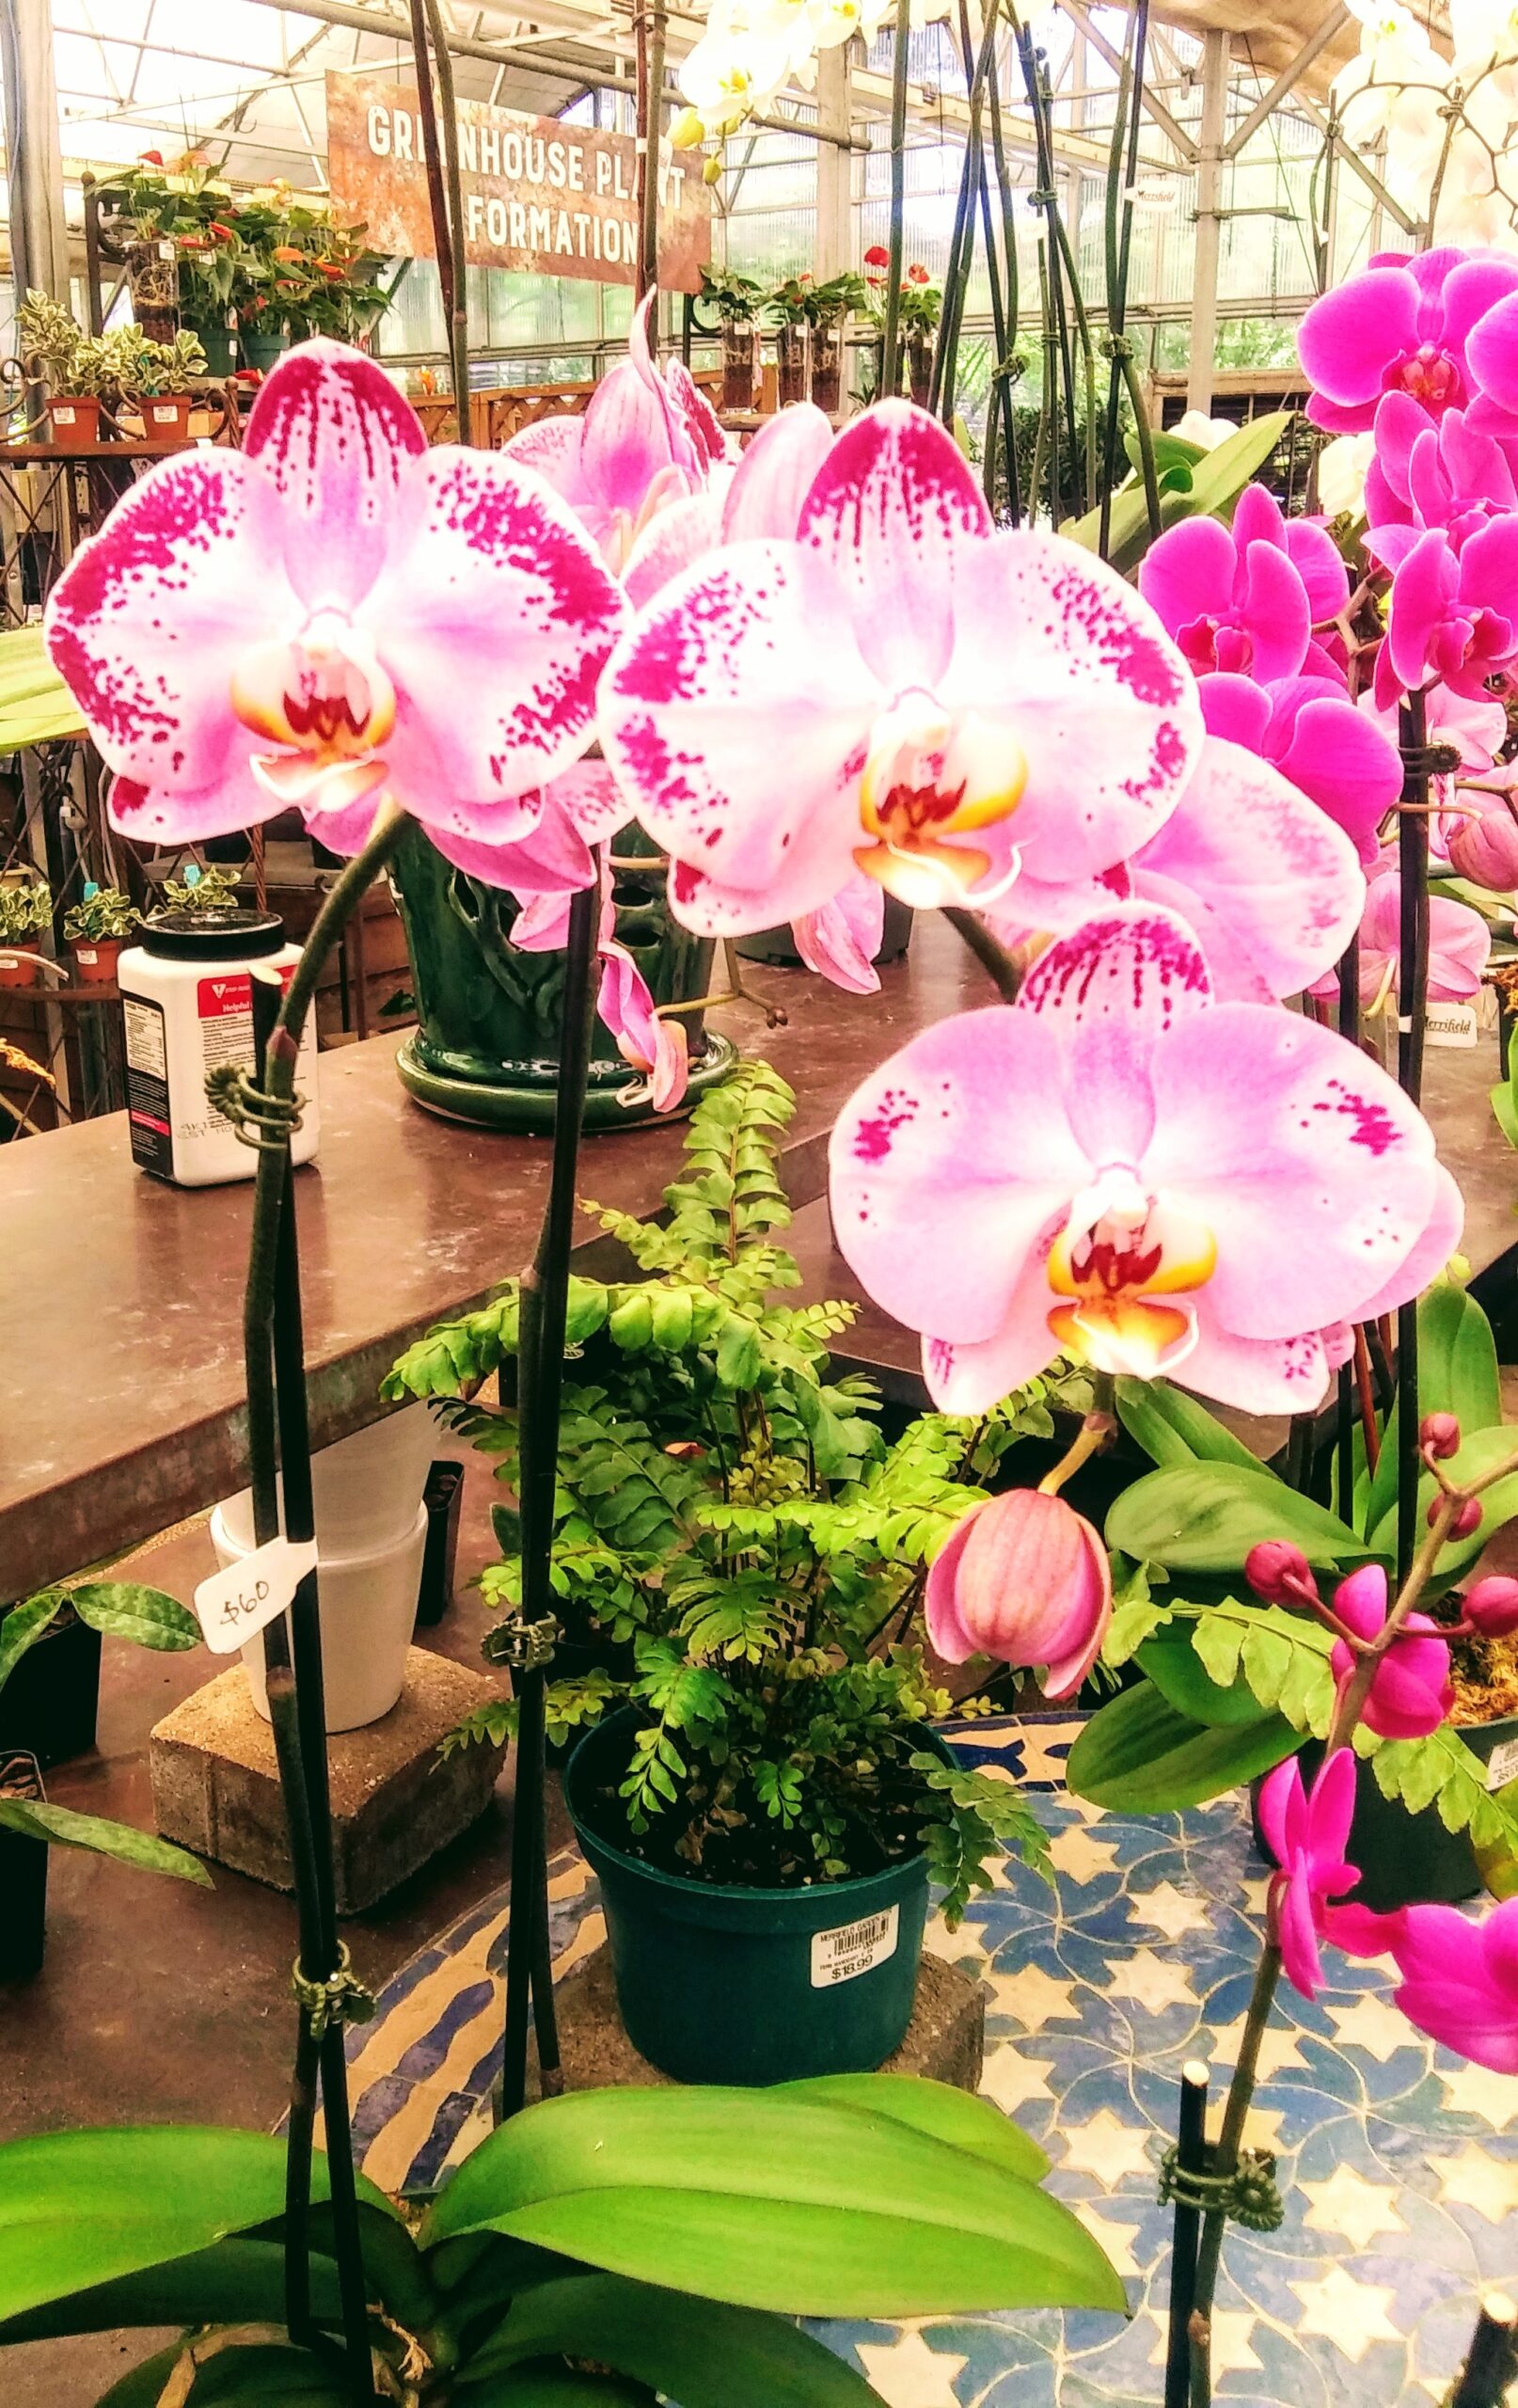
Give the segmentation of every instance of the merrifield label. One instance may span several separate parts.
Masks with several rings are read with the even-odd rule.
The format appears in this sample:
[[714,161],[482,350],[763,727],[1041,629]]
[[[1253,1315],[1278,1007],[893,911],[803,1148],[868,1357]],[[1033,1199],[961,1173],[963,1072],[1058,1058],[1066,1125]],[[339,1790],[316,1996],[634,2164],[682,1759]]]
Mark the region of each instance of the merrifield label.
[[196,1589],[194,1602],[209,1650],[219,1655],[236,1652],[291,1605],[302,1578],[318,1564],[315,1541],[294,1544],[281,1535],[202,1581]]
[[893,1904],[889,1909],[812,1936],[811,1987],[829,1988],[856,1978],[893,1957],[898,1945],[900,1908]]

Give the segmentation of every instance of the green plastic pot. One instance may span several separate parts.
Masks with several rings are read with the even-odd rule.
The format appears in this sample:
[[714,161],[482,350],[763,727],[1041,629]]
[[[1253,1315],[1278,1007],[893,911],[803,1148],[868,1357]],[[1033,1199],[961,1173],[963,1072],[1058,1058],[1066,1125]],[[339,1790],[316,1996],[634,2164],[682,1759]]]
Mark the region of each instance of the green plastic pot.
[[206,360],[206,374],[212,377],[222,378],[231,375],[235,362],[236,342],[232,330],[225,325],[199,325],[195,330],[198,335]]
[[[1362,1879],[1352,1893],[1353,1902],[1386,1914],[1412,1904],[1463,1902],[1479,1894],[1483,1886],[1468,1830],[1449,1831],[1434,1805],[1415,1812],[1382,1792],[1369,1761],[1357,1763],[1356,1801],[1347,1849],[1349,1861],[1361,1868]],[[1460,1727],[1457,1735],[1485,1766],[1498,1751],[1518,1740],[1517,1716],[1498,1719],[1484,1725]],[[1310,1787],[1321,1762],[1321,1748],[1312,1744],[1300,1752],[1304,1782]],[[1255,1830],[1259,1852],[1270,1858],[1258,1824],[1257,1808]]]
[[[625,1821],[604,1795],[625,1772],[638,1718],[625,1709],[587,1734],[569,1759],[563,1791],[577,1840],[601,1886],[620,2010],[630,2041],[649,2062],[679,2082],[758,2086],[814,2076],[877,2069],[901,2044],[911,2020],[929,1893],[926,1857],[915,1855],[878,1874],[807,1887],[764,1888],[712,1884],[648,1865],[628,1852]],[[956,1760],[936,1734],[924,1730],[921,1743],[951,1764]]]
[[[408,944],[419,1025],[399,1049],[398,1074],[417,1101],[444,1117],[496,1130],[546,1132],[552,1128],[557,1089],[564,958],[562,952],[516,953],[509,943],[515,909],[511,897],[454,870],[418,830],[406,832],[390,872]],[[651,860],[648,871],[621,871],[617,883],[617,937],[631,952],[657,1005],[696,1001],[708,992],[715,946],[679,927],[666,909],[663,868]],[[641,1074],[623,1059],[609,1032],[595,1022],[584,1124],[589,1130],[630,1127],[653,1117],[652,1102],[625,1105],[622,1098],[640,1083]],[[688,1103],[724,1075],[736,1056],[730,1041],[705,1030],[701,1013],[684,1014],[691,1056]],[[612,847],[620,861],[644,848],[644,839],[627,830]]]
[[241,329],[239,339],[245,365],[249,369],[266,373],[275,367],[288,347],[287,336],[282,328],[273,332],[253,331],[245,326]]

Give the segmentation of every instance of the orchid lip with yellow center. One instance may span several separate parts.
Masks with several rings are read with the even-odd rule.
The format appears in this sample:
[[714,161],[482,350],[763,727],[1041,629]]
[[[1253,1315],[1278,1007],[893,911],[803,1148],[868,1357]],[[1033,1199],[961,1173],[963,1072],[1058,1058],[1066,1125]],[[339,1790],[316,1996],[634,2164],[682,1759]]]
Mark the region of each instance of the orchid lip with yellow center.
[[291,750],[252,759],[253,772],[270,792],[308,808],[343,808],[384,781],[387,768],[376,753],[394,729],[396,694],[369,637],[338,610],[315,611],[294,637],[256,645],[243,655],[233,675],[230,699],[237,717],[249,730]]
[[897,699],[875,722],[859,793],[861,830],[876,842],[855,848],[856,865],[903,901],[921,909],[959,903],[988,877],[993,855],[958,839],[1009,819],[1019,808],[1028,778],[1027,757],[1012,733],[971,713],[952,713],[925,689],[913,689]]
[[[1073,1204],[1066,1226],[1051,1249],[1047,1276],[1052,1293],[1073,1300],[1054,1307],[1048,1315],[1049,1329],[1075,1357],[1102,1371],[1149,1377],[1177,1367],[1197,1343],[1196,1315],[1189,1297],[1210,1278],[1216,1264],[1216,1244],[1207,1226],[1163,1197],[1149,1196],[1130,1169],[1110,1167]],[[1183,1299],[1175,1304],[1157,1301],[1168,1295]]]

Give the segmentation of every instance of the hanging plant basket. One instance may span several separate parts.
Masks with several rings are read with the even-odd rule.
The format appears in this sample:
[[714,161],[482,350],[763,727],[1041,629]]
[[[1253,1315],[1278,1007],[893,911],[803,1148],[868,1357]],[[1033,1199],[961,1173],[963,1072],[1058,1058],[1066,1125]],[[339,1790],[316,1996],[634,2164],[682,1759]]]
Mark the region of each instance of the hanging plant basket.
[[[454,871],[419,832],[408,830],[394,858],[391,875],[408,943],[419,1026],[402,1045],[397,1065],[403,1085],[420,1103],[446,1117],[485,1127],[548,1132],[552,1126],[557,1090],[563,955],[515,952],[509,942],[515,908],[510,897]],[[715,947],[676,925],[666,907],[664,868],[651,858],[648,870],[624,869],[617,878],[617,936],[630,949],[657,1006],[695,1002],[708,992]],[[620,1055],[610,1033],[595,1022],[584,1124],[590,1131],[631,1126],[653,1117],[651,1102],[626,1106],[621,1099],[642,1076]],[[723,1075],[736,1054],[730,1040],[705,1030],[700,1012],[684,1013],[690,1055],[689,1100]],[[640,832],[625,830],[611,848],[619,861],[650,851]]]

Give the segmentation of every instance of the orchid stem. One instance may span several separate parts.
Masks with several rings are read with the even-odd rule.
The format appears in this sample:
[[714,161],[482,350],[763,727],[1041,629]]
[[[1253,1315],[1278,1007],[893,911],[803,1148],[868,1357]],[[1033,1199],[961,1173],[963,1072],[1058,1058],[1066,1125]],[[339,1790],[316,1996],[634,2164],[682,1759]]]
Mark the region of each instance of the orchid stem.
[[904,254],[905,156],[909,55],[910,25],[910,0],[896,0],[891,113],[889,258],[881,347],[880,399],[889,400],[896,396],[899,381],[899,313]]
[[[1267,1939],[1262,1950],[1246,2015],[1238,2061],[1228,2090],[1222,2128],[1209,2168],[1212,2175],[1225,2178],[1236,2171],[1247,2116],[1256,2090],[1260,2052],[1282,1967],[1281,1950],[1273,1939]],[[1192,2366],[1192,2408],[1211,2408],[1210,2322],[1226,2221],[1226,2210],[1213,2209],[1205,2217],[1198,2258],[1191,2328]]]
[[1022,983],[1023,974],[1016,961],[991,931],[982,917],[968,908],[945,907],[943,915],[988,973],[1006,1004],[1016,1004]]
[[1086,1417],[1066,1454],[1037,1483],[1037,1493],[1055,1497],[1084,1463],[1109,1447],[1115,1434],[1115,1423],[1110,1412],[1093,1409]]

